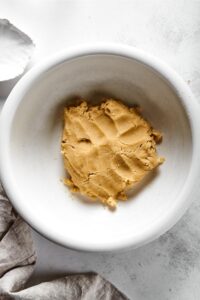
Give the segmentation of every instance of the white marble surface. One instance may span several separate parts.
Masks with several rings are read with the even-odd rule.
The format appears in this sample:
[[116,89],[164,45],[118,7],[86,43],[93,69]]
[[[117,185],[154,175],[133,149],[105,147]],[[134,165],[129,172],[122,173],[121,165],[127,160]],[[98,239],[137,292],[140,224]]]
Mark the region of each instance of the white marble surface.
[[[107,41],[118,42],[135,46],[156,55],[164,60],[170,65],[187,81],[198,101],[200,101],[200,0],[135,0],[123,1],[111,0],[103,1],[93,0],[89,1],[79,0],[68,1],[60,0],[0,0],[0,18],[7,18],[17,26],[30,35],[36,43],[36,50],[33,60],[33,64],[58,50],[81,43],[98,41]],[[56,245],[33,232],[38,254],[38,259],[35,272],[32,279],[32,284],[45,279],[50,279],[70,272],[97,271],[112,282],[132,299],[147,300],[193,300],[200,299],[200,204],[199,200],[200,190],[198,185],[191,195],[194,200],[192,205],[186,214],[176,226],[158,240],[137,250],[115,254],[96,254],[75,252]],[[6,86],[0,85],[1,106],[12,84]]]

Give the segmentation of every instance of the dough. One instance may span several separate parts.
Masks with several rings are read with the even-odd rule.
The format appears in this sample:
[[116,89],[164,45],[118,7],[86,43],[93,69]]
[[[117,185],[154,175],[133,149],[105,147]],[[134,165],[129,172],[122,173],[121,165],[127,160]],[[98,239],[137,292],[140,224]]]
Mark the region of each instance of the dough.
[[79,106],[68,107],[64,108],[64,126],[61,146],[63,155],[65,168],[70,176],[70,178],[64,180],[65,184],[71,187],[72,191],[87,195],[91,201],[99,201],[115,210],[118,200],[126,200],[126,196],[125,191],[143,179],[145,175],[158,166],[165,160],[158,156],[156,150],[156,144],[161,141],[162,137],[160,133],[152,128],[148,122],[144,120],[136,108],[129,108],[120,102],[112,99],[108,99],[97,106],[89,106],[85,100]]

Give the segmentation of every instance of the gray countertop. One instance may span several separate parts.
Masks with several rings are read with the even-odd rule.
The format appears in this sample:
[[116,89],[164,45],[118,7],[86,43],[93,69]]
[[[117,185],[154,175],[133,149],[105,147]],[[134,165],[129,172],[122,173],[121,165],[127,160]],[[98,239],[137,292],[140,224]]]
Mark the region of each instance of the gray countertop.
[[[44,57],[64,48],[80,43],[101,41],[118,42],[134,46],[147,51],[161,58],[176,70],[190,86],[198,101],[200,101],[200,0],[170,0],[162,1],[157,0],[101,1],[95,0],[91,1],[77,0],[70,1],[64,0],[31,0],[27,1],[21,0],[14,1],[8,0],[0,0],[0,18],[7,18],[17,26],[31,36],[36,44],[36,49],[32,64],[41,61]],[[68,273],[87,271],[96,271],[112,282],[132,299],[147,300],[165,300],[169,299],[178,300],[187,300],[200,299],[200,204],[199,200],[200,188],[198,186],[191,196],[194,200],[192,205],[180,222],[168,232],[157,240],[139,249],[121,253],[98,254],[77,252],[63,248],[45,239],[35,232],[33,232],[38,255],[37,265],[30,284],[53,278]],[[6,94],[10,90],[0,87],[1,105],[5,100]]]

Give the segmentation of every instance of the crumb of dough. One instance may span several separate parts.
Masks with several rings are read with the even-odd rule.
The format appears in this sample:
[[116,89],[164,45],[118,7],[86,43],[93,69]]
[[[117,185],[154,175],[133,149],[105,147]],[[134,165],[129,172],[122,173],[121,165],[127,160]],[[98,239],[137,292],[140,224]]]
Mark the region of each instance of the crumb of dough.
[[163,163],[165,159],[157,155],[156,145],[162,141],[162,134],[151,126],[141,115],[138,108],[129,108],[120,102],[113,99],[107,99],[99,105],[91,106],[84,100],[79,106],[72,106],[64,108],[64,126],[61,145],[61,152],[63,156],[65,168],[71,178],[64,179],[64,183],[74,192],[79,192],[84,195],[88,196],[91,202],[98,201],[107,206],[112,210],[116,209],[118,201],[127,201],[126,191],[140,181],[151,171]]

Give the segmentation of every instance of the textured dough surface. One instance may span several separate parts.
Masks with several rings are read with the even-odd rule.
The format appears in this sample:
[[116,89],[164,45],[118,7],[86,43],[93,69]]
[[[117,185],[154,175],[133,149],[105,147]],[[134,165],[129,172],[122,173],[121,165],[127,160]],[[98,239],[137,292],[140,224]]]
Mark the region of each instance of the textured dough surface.
[[65,184],[71,187],[72,191],[81,193],[88,196],[93,201],[100,201],[111,208],[115,208],[118,200],[126,200],[126,196],[125,191],[132,186],[143,179],[146,174],[162,163],[164,159],[158,156],[156,149],[156,143],[160,142],[162,137],[160,133],[152,128],[150,124],[139,114],[136,108],[129,108],[120,102],[112,99],[109,99],[96,106],[89,106],[85,100],[79,105],[64,108],[64,126],[61,147],[64,160],[64,165],[71,178],[64,180]]

